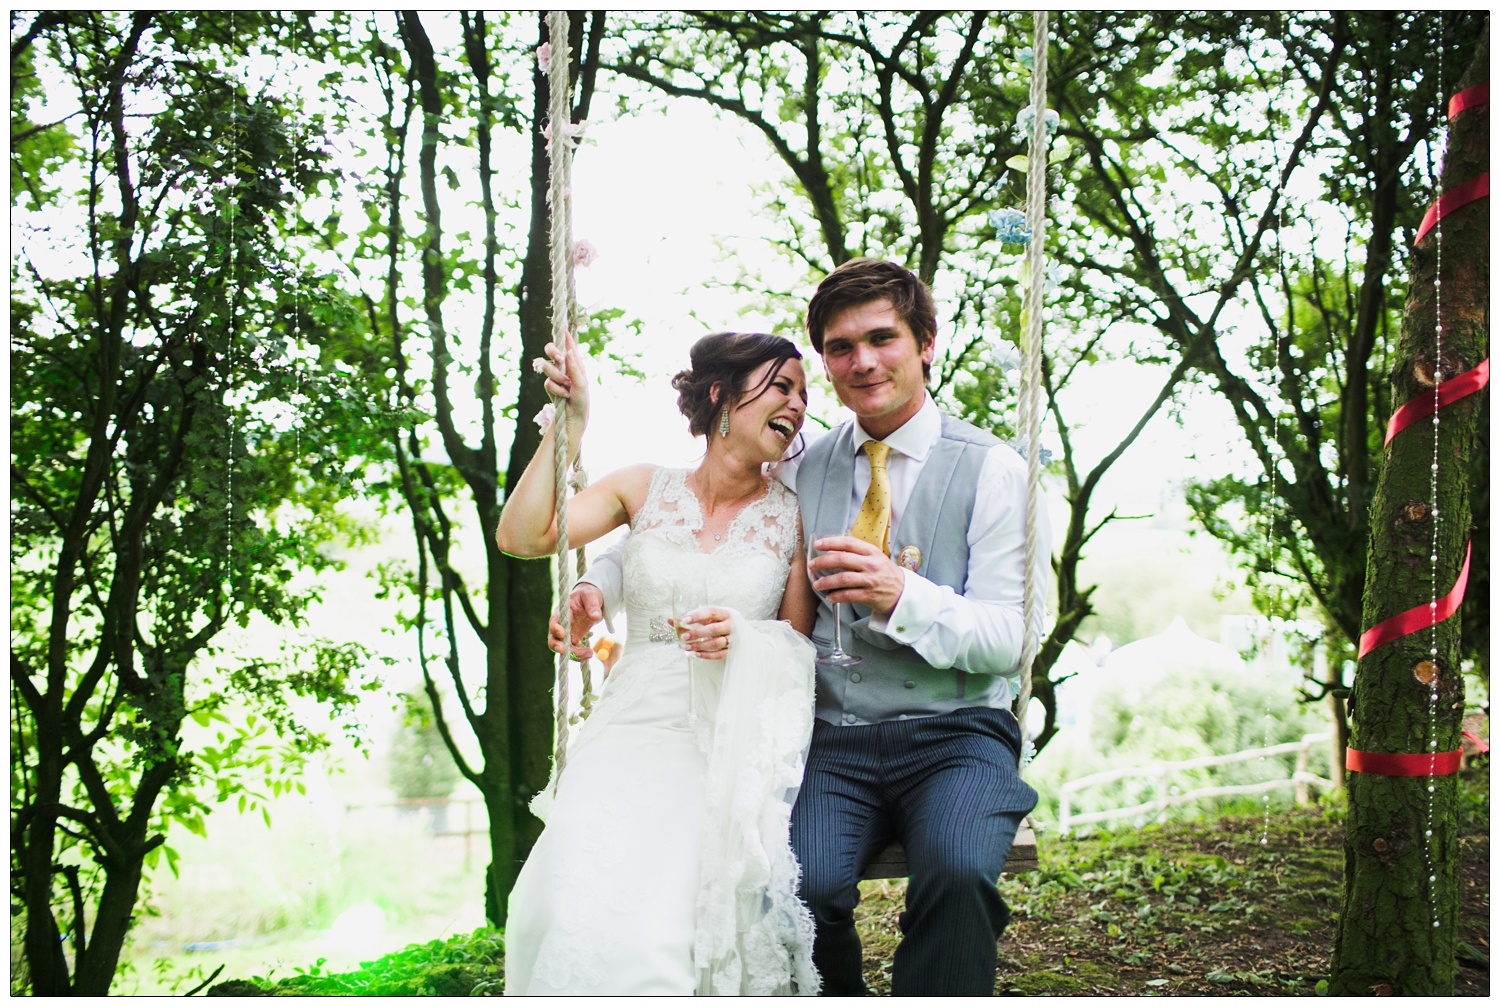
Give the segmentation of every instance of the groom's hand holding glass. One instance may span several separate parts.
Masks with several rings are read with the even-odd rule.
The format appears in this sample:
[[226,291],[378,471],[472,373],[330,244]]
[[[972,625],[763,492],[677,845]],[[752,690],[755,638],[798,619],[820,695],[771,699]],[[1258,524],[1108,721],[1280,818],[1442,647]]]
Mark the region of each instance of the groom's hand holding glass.
[[831,603],[863,605],[882,617],[889,616],[899,602],[904,586],[905,570],[894,562],[877,547],[851,535],[819,538],[812,543],[818,555],[810,561],[808,567],[813,576],[813,587]]

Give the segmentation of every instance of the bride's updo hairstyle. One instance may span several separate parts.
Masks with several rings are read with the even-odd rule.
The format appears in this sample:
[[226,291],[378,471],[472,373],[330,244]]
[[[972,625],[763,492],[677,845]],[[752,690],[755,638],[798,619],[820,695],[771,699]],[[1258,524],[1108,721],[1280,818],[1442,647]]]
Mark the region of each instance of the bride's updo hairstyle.
[[[716,427],[720,411],[726,407],[733,409],[743,401],[752,401],[766,391],[783,361],[802,358],[800,351],[787,339],[772,334],[723,332],[704,336],[695,343],[690,352],[691,367],[681,371],[672,379],[672,387],[679,392],[678,408],[689,421],[689,430],[694,436],[705,435]],[[767,361],[775,362],[766,379],[755,389],[747,388],[749,377]],[[720,385],[720,401],[713,400],[712,389],[716,382]]]

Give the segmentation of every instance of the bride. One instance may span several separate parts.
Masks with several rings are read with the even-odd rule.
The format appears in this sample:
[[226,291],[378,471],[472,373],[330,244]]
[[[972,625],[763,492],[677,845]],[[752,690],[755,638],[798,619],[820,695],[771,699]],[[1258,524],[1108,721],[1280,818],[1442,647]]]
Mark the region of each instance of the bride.
[[[703,337],[691,350],[691,366],[672,380],[691,433],[708,438],[702,462],[692,471],[641,465],[613,472],[571,498],[567,512],[570,542],[581,546],[626,523],[632,528],[625,557],[626,646],[592,714],[569,748],[566,767],[532,806],[547,823],[511,891],[506,934],[507,995],[816,994],[811,917],[796,896],[798,869],[789,842],[789,823],[811,731],[814,650],[808,640],[816,608],[805,570],[796,496],[763,469],[784,455],[803,423],[807,398],[800,353],[791,342],[773,335],[726,333]],[[551,429],[503,509],[495,537],[502,551],[524,557],[550,556],[557,542]],[[575,453],[588,418],[588,389],[580,352],[571,339],[565,352],[550,344],[536,365],[553,396],[567,401],[568,445]],[[673,620],[674,603],[694,592],[697,607]]]

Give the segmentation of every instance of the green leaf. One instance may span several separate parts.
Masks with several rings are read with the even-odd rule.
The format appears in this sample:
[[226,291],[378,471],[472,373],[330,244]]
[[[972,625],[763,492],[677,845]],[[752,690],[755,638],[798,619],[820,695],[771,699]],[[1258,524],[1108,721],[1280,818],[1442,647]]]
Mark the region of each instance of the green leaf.
[[1011,157],[1005,163],[1008,168],[1024,173],[1029,170],[1029,158],[1027,155],[1019,154]]
[[1059,137],[1051,146],[1048,161],[1052,164],[1057,164],[1069,157],[1072,151],[1072,146],[1068,139],[1064,137]]
[[1315,986],[1316,995],[1321,996],[1328,996],[1329,982],[1327,978],[1318,980]]

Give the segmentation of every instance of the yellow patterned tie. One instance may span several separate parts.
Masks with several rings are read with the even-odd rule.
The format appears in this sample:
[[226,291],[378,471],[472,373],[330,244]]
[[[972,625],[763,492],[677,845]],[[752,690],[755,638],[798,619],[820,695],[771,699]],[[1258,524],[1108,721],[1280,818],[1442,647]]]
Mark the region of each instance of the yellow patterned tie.
[[874,440],[865,442],[864,449],[870,460],[871,474],[870,484],[852,528],[850,534],[882,550],[883,554],[889,555],[889,535],[891,516],[891,495],[890,482],[886,466],[890,448],[887,444]]

